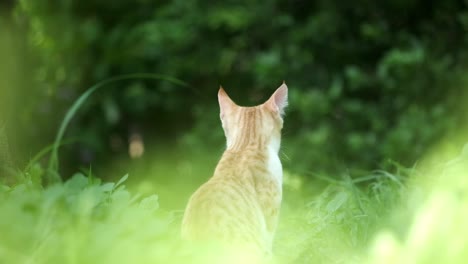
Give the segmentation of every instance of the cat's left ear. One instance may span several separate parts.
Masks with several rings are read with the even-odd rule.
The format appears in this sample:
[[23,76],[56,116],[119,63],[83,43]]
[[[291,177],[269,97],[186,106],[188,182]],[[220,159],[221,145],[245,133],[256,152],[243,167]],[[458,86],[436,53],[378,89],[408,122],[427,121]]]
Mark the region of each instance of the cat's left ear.
[[222,87],[220,85],[220,88],[218,94],[218,99],[220,107],[220,116],[222,120],[224,116],[224,114],[229,112],[233,110],[231,109],[236,105],[229,97]]
[[283,83],[274,93],[265,104],[266,104],[269,109],[280,114],[282,116],[284,115],[284,111],[286,107],[288,104],[288,88],[284,81]]

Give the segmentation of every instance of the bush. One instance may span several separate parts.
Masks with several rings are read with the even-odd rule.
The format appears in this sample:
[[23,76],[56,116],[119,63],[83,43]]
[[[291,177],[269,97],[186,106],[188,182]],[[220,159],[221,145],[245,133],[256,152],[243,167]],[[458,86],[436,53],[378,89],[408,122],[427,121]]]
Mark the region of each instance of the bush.
[[465,87],[458,82],[466,66],[466,35],[468,16],[466,5],[458,1],[449,1],[428,3],[424,1],[387,1],[377,4],[362,1],[346,3],[339,1],[271,1],[260,3],[250,1],[214,3],[205,0],[187,1],[165,1],[154,4],[148,1],[69,1],[21,0],[16,14],[27,30],[32,49],[36,52],[38,67],[34,75],[35,90],[48,91],[39,93],[35,106],[46,104],[54,110],[46,113],[25,109],[27,115],[44,115],[54,121],[72,99],[94,83],[116,75],[139,72],[157,73],[184,80],[191,88],[178,87],[171,83],[143,80],[123,81],[94,97],[74,123],[74,132],[68,134],[85,140],[73,151],[68,151],[68,161],[80,160],[85,163],[97,161],[111,151],[109,135],[114,135],[124,142],[131,131],[143,131],[147,138],[162,138],[177,141],[172,135],[188,134],[183,141],[193,147],[222,145],[222,138],[217,115],[216,88],[222,83],[238,104],[256,104],[262,101],[285,79],[290,87],[290,102],[285,131],[285,155],[295,162],[289,168],[300,173],[307,171],[329,171],[339,167],[371,169],[382,165],[385,156],[409,166],[437,140],[460,122],[454,111],[451,96],[457,96]]

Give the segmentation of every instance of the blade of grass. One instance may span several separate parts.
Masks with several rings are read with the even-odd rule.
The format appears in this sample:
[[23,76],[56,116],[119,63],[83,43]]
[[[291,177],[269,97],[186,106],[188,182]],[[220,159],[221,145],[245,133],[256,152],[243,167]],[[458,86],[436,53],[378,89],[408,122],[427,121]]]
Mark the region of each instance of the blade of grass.
[[113,83],[119,81],[133,79],[148,79],[161,80],[168,81],[181,86],[189,87],[186,83],[177,79],[162,75],[157,74],[143,73],[136,73],[134,74],[130,74],[122,75],[110,78],[102,81],[98,83],[91,87],[78,98],[73,104],[67,112],[60,126],[56,137],[52,147],[52,151],[48,166],[47,173],[49,183],[60,182],[61,179],[58,173],[59,158],[58,157],[58,150],[66,129],[74,116],[79,109],[92,94],[97,90],[104,87],[108,84]]
[[[51,144],[45,147],[40,151],[29,161],[24,170],[25,172],[29,171],[34,164],[38,162],[38,160],[39,160],[45,156],[50,152],[53,150],[54,144]],[[62,146],[74,143],[80,140],[76,139],[68,139],[68,140],[61,141],[59,146]]]

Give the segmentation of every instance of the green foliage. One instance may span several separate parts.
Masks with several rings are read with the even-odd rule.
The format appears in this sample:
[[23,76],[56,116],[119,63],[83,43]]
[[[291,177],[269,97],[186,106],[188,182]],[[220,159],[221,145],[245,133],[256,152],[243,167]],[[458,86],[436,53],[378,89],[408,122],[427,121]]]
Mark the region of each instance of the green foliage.
[[[468,9],[461,1],[384,1],[379,3],[326,1],[244,1],[215,3],[204,0],[182,1],[127,1],[19,0],[14,13],[16,23],[0,29],[0,52],[5,61],[0,68],[0,85],[11,89],[0,89],[1,115],[15,144],[9,145],[0,119],[0,162],[8,159],[7,166],[0,164],[0,177],[8,176],[9,184],[0,184],[0,263],[206,263],[205,253],[213,252],[213,248],[194,248],[179,241],[181,209],[193,187],[208,177],[224,139],[219,123],[216,89],[221,82],[239,105],[259,104],[285,79],[290,87],[290,101],[284,134],[285,193],[281,219],[274,250],[279,263],[461,263],[466,260],[468,208],[467,146],[460,156],[445,163],[438,152],[422,167],[407,169],[415,160],[443,135],[456,136],[452,145],[467,139],[463,132],[467,110],[462,102],[466,93],[463,78],[467,64]],[[144,158],[134,162],[139,168],[138,178],[149,177],[159,196],[149,186],[130,192],[125,186],[128,175],[115,182],[103,182],[90,173],[76,173],[70,178],[58,168],[58,157],[74,171],[79,164],[99,164],[104,179],[112,176],[103,163],[112,160],[129,171],[130,163],[114,157],[126,150],[126,140],[133,131],[142,132],[149,141],[163,141],[165,149],[148,151]],[[8,147],[18,153],[18,140],[29,161],[24,170],[12,169]],[[54,143],[31,158],[33,145],[52,141],[62,120],[62,125]],[[52,151],[49,168],[44,169],[40,162]],[[190,85],[167,82],[169,75]],[[58,147],[71,143],[72,147],[58,153]],[[109,88],[89,96],[105,83]],[[52,184],[51,176],[68,180]],[[73,140],[62,141],[68,126],[67,136]],[[23,30],[27,33],[28,46],[24,40]],[[24,72],[13,70],[26,65]],[[113,140],[120,148],[112,149]],[[384,169],[367,173],[376,167]]]
[[[276,249],[283,263],[464,263],[467,256],[466,250],[468,229],[462,224],[468,220],[468,215],[464,209],[468,202],[468,157],[466,152],[467,144],[464,151],[456,158],[448,162],[439,160],[437,165],[427,165],[423,168],[414,168],[408,169],[395,164],[397,173],[393,174],[383,171],[377,171],[352,177],[345,175],[339,181],[335,177],[317,176],[330,184],[318,195],[300,199],[292,198],[291,187],[286,180],[286,203],[283,207],[283,215],[277,239]],[[290,205],[302,200],[309,202],[290,211]],[[303,187],[311,187],[309,182]]]
[[399,224],[404,223],[407,227],[403,234],[386,230],[379,233],[375,238],[375,242],[370,251],[371,253],[370,263],[465,263],[468,253],[465,249],[468,244],[467,234],[468,230],[463,224],[468,220],[468,215],[466,209],[468,205],[468,156],[466,151],[468,144],[463,151],[457,158],[438,166],[434,166],[421,175],[416,175],[418,180],[407,197],[407,209],[400,212],[406,212],[406,218],[400,218]]
[[[340,167],[374,169],[387,157],[409,166],[446,132],[454,128],[460,121],[454,110],[451,96],[457,97],[464,87],[457,81],[464,72],[467,55],[466,51],[467,7],[459,1],[446,1],[428,4],[423,1],[385,1],[378,4],[365,1],[345,3],[341,1],[269,1],[264,3],[249,1],[214,3],[204,0],[182,1],[118,1],[21,0],[16,14],[26,27],[32,49],[37,53],[38,68],[34,73],[34,89],[27,91],[41,99],[22,111],[25,116],[43,115],[46,120],[56,120],[75,97],[93,84],[116,75],[140,72],[156,72],[183,80],[192,87],[180,89],[170,83],[141,80],[123,81],[93,97],[73,123],[74,129],[71,135],[85,140],[78,150],[65,155],[66,160],[96,161],[110,152],[109,134],[116,134],[124,140],[129,130],[141,129],[153,138],[177,139],[169,135],[184,133],[183,142],[193,148],[222,144],[222,137],[217,114],[216,89],[221,82],[239,104],[256,104],[265,99],[284,79],[290,87],[290,105],[285,128],[286,154],[295,164],[289,168],[295,172],[331,170]],[[53,111],[46,113],[34,111],[46,102]]]
[[[93,93],[100,88],[104,87],[107,84],[122,80],[139,78],[142,79],[164,79],[179,85],[185,85],[184,83],[178,80],[154,74],[134,74],[132,75],[125,75],[112,78],[98,83],[90,88],[78,98],[67,112],[63,121],[60,127],[53,146],[48,170],[52,172],[58,171],[58,150],[60,145],[62,141],[67,127],[80,108]],[[50,173],[53,175],[49,177],[50,182],[55,182],[60,180],[60,176]]]
[[328,186],[318,195],[307,198],[311,201],[291,215],[287,213],[288,217],[284,217],[280,227],[278,249],[284,262],[292,261],[296,263],[360,263],[375,234],[384,227],[392,227],[391,214],[400,209],[403,199],[408,195],[405,182],[409,175],[403,174],[392,174],[382,171],[376,171],[370,174],[351,177],[344,175],[341,180],[336,180],[332,177],[318,176],[328,182]]
[[[381,170],[350,177],[345,174],[342,178],[319,176],[328,186],[317,194],[308,189],[313,185],[289,173],[285,175],[285,192],[279,231],[276,236],[274,248],[276,263],[437,263],[446,262],[458,264],[466,261],[467,229],[463,226],[468,219],[466,212],[468,184],[467,177],[468,152],[464,150],[461,155],[441,166],[427,168],[427,174],[422,170],[397,167],[395,175]],[[123,177],[115,183],[110,182],[104,183],[90,174],[78,173],[65,182],[43,187],[40,183],[45,171],[36,163],[29,171],[17,176],[22,179],[15,187],[0,185],[0,214],[7,217],[0,218],[0,262],[7,263],[185,263],[220,263],[207,261],[207,256],[218,251],[185,244],[179,240],[179,232],[181,213],[177,211],[167,211],[163,202],[154,194],[145,197],[131,194],[124,185],[128,176]],[[171,189],[173,197],[180,195],[177,189]]]
[[62,184],[52,185],[44,189],[33,182],[26,181],[11,188],[4,186],[0,189],[0,211],[5,217],[0,218],[0,228],[2,236],[0,244],[0,262],[8,263],[131,263],[135,260],[142,260],[138,263],[168,263],[170,248],[177,248],[173,236],[171,226],[174,219],[172,214],[162,212],[159,208],[158,196],[154,195],[142,199],[131,195],[122,184],[127,178],[123,178],[117,183],[101,183],[98,179],[80,174],[75,174],[71,179]]

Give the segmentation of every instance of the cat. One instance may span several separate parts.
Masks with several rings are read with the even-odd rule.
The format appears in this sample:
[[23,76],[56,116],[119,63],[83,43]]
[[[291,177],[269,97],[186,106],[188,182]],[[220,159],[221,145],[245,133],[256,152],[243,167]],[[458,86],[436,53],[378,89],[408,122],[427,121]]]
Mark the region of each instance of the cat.
[[282,166],[278,154],[280,146],[284,112],[287,105],[288,89],[284,82],[265,103],[252,107],[242,107],[235,104],[221,86],[219,90],[218,97],[220,109],[220,117],[226,140],[226,149],[217,165],[213,176],[193,193],[187,205],[182,222],[181,235],[183,239],[191,241],[211,241],[229,248],[234,248],[267,257],[272,255],[272,244],[277,226],[282,198]]

